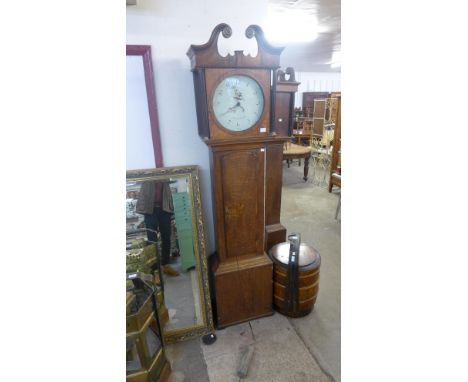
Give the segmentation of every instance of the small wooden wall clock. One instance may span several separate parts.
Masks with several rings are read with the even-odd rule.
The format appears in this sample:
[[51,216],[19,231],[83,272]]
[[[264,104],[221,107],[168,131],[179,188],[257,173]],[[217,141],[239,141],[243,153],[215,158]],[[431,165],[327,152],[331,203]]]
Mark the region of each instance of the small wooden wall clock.
[[212,266],[216,299],[216,319],[218,328],[272,314],[272,263],[265,251],[275,244],[285,241],[286,230],[280,223],[281,186],[282,182],[282,150],[285,139],[274,132],[275,89],[280,56],[284,48],[271,46],[265,39],[260,26],[252,25],[246,29],[246,38],[255,37],[258,45],[258,54],[254,57],[239,51],[225,57],[219,55],[217,45],[219,35],[229,38],[232,32],[228,24],[219,24],[214,29],[208,42],[202,45],[191,45],[187,53],[191,61],[194,83],[199,135],[210,148],[211,175],[212,179],[217,256]]

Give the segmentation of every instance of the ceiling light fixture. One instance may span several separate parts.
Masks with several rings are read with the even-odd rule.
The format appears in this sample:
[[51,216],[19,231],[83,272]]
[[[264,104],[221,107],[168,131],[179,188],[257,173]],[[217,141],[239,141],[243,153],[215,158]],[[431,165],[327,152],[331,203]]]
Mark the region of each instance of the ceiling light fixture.
[[310,42],[316,39],[318,35],[318,22],[316,16],[299,10],[289,9],[285,10],[269,9],[267,20],[265,26],[265,33],[268,40],[273,42],[280,43]]

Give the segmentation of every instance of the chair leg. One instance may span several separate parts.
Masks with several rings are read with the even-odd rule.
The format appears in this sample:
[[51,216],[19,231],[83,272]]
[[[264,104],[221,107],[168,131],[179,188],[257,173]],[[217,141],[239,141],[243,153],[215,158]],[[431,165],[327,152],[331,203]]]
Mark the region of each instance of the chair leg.
[[305,159],[304,157],[304,178],[303,176],[304,181],[307,181],[308,177],[309,165],[309,161],[310,157],[306,157]]
[[335,220],[339,219],[338,218],[338,214],[340,213],[341,203],[341,192],[339,198],[339,199],[337,207],[335,216]]

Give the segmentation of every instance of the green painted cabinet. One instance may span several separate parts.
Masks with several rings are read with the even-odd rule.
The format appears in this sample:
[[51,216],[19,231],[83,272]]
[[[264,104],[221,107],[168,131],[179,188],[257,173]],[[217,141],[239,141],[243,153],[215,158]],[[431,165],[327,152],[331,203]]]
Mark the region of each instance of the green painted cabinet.
[[195,266],[194,246],[193,239],[192,214],[192,209],[189,194],[186,192],[177,192],[172,194],[174,206],[174,214],[177,231],[177,237],[181,259],[181,264],[183,271]]

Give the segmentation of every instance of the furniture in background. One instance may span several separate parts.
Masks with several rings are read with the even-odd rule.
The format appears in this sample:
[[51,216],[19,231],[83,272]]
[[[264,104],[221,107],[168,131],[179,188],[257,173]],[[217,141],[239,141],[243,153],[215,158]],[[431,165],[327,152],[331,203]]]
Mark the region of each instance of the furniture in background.
[[328,186],[330,164],[331,162],[331,147],[334,137],[334,130],[335,124],[331,117],[333,113],[332,108],[334,107],[336,99],[326,98],[314,98],[313,118],[309,118],[305,117],[304,120],[312,120],[310,135],[309,145],[311,149],[311,164],[313,172],[311,179],[312,183],[317,186],[324,187]]
[[[294,68],[289,67],[284,71],[278,69],[277,76],[275,106],[275,131],[278,136],[292,136],[293,131],[295,112],[294,114],[295,94],[298,89],[300,82],[296,82]],[[285,79],[288,74],[289,78]]]
[[341,193],[340,191],[339,200],[337,206],[337,207],[335,215],[335,220],[339,219],[338,218],[338,216],[341,212]]
[[301,116],[301,117],[296,118],[296,125],[292,135],[295,141],[298,145],[305,144],[309,144],[312,134],[312,128],[313,122],[312,118],[305,117]]
[[324,127],[325,123],[325,119],[321,117],[319,118],[315,118],[314,116],[312,126],[312,137],[322,137],[323,135]]
[[328,183],[329,171],[331,159],[331,149],[329,145],[324,145],[323,138],[319,136],[312,139],[310,147],[311,149],[311,163],[313,171],[312,179],[312,183],[317,186],[322,187],[326,187]]
[[337,117],[337,105],[338,97],[340,97],[341,92],[304,92],[303,95],[302,116],[305,120],[309,119],[313,121],[312,133],[314,136],[323,135],[323,130],[327,128],[330,123],[336,123]]
[[323,136],[323,132],[325,123],[325,119],[327,107],[327,97],[322,99],[314,99],[313,110],[312,136],[315,137],[319,136]]
[[[312,184],[319,186],[327,186],[331,159],[331,147],[334,137],[334,131],[335,123],[331,118],[336,99],[327,98],[323,99],[314,99],[314,118],[307,117],[303,117],[304,112],[296,110],[296,125],[297,129],[294,132],[293,136],[296,142],[300,145],[307,142],[311,152],[313,174],[312,177]],[[299,158],[299,167],[302,161]]]
[[342,96],[340,92],[332,92],[330,95],[329,100],[328,98],[329,106],[328,104],[329,113],[326,117],[326,119],[333,123],[336,123],[337,119],[338,111],[338,98]]
[[334,186],[341,187],[341,96],[339,96],[337,103],[337,118],[334,131],[333,147],[331,160],[329,185],[328,189],[330,193]]
[[[311,151],[311,165],[313,172],[311,179],[314,185],[327,187],[329,183],[329,178],[331,159],[332,147],[334,139],[334,133],[338,98],[329,98],[329,93],[313,93],[313,107],[308,106],[308,111],[296,110],[296,128],[293,135],[298,144],[306,143],[302,137],[306,137]],[[328,98],[318,98],[326,96]]]
[[333,172],[330,177],[329,184],[329,192],[331,192],[334,186],[341,188],[341,173],[335,172]]
[[303,98],[303,109],[295,110],[295,125],[293,131],[293,136],[296,144],[312,144],[311,140],[321,137],[324,146],[328,146],[333,139],[333,131],[336,120],[337,104],[337,93],[313,92],[315,93],[304,93]]
[[313,118],[314,116],[314,107],[315,99],[324,99],[329,98],[330,94],[329,92],[304,92],[303,95],[303,99],[302,106],[304,113],[304,117],[308,117]]
[[289,168],[290,161],[294,159],[304,159],[304,176],[303,178],[306,182],[308,178],[309,165],[309,161],[311,156],[311,148],[307,146],[303,146],[288,142],[285,142],[283,149],[283,160],[286,160]]

